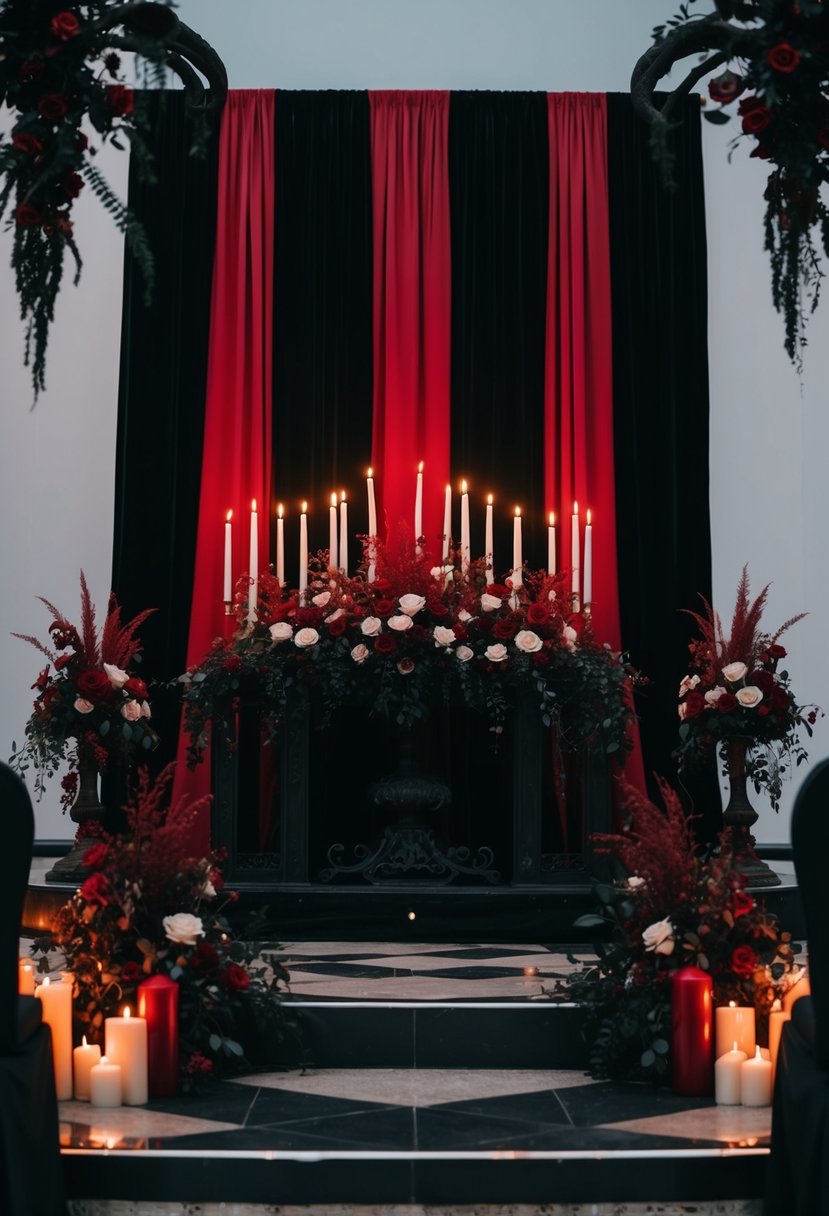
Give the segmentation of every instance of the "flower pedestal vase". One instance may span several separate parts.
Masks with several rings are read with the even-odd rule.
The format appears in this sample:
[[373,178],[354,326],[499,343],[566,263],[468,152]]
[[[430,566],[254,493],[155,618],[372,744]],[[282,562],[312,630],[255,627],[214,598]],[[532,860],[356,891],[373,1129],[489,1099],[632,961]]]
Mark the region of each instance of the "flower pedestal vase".
[[78,774],[78,789],[75,801],[70,810],[70,818],[80,828],[70,852],[58,860],[45,876],[46,882],[80,885],[90,874],[83,862],[85,854],[92,846],[101,842],[97,832],[105,815],[105,809],[100,800],[98,790],[98,770],[94,762],[80,760]]
[[738,738],[728,742],[729,801],[723,812],[723,827],[728,833],[734,856],[736,870],[744,876],[747,885],[753,887],[768,887],[780,885],[780,878],[755,852],[755,840],[751,830],[759,815],[749,801],[747,793],[746,758],[749,740]]

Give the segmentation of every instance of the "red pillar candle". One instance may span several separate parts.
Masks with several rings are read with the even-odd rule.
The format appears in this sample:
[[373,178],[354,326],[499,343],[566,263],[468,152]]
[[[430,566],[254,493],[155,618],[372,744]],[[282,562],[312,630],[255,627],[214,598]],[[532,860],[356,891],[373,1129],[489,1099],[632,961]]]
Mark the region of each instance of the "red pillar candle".
[[146,1019],[148,1039],[148,1080],[150,1097],[164,1097],[176,1094],[179,1088],[178,984],[164,976],[157,973],[138,986],[138,1015]]
[[672,1082],[674,1091],[679,1094],[699,1096],[713,1093],[713,1062],[714,1058],[712,981],[710,975],[696,967],[686,966],[674,973],[672,979]]

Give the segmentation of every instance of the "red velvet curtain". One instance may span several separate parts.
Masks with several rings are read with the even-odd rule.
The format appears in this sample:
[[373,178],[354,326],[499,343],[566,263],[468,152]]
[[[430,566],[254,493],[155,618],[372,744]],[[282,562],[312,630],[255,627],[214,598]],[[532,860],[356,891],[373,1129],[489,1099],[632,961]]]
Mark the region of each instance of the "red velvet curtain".
[[[218,173],[217,239],[213,274],[203,456],[193,592],[187,654],[188,665],[198,662],[223,628],[223,526],[227,509],[233,509],[233,574],[247,569],[251,499],[258,503],[260,569],[266,567],[271,495],[271,450],[272,342],[274,214],[274,90],[234,90],[229,93],[221,122]],[[178,763],[174,796],[184,791],[197,795],[209,790],[209,766],[205,763],[192,775]],[[204,815],[200,845],[209,846],[208,817]]]
[[431,550],[438,549],[443,520],[443,489],[450,475],[450,383],[451,283],[448,159],[449,91],[376,91],[370,93],[373,226],[373,301],[374,365],[372,463],[377,471],[378,512],[384,512],[387,530],[394,530],[401,518],[412,528],[417,461],[424,461],[423,533]]
[[[593,519],[593,622],[597,638],[617,649],[621,648],[615,508],[613,385],[606,100],[603,94],[563,94],[548,94],[549,172],[550,176],[545,393],[545,501],[555,504],[559,526],[559,564],[570,566],[573,502],[579,502],[582,562],[586,509],[591,508]],[[637,731],[634,751],[626,766],[626,778],[645,788]]]

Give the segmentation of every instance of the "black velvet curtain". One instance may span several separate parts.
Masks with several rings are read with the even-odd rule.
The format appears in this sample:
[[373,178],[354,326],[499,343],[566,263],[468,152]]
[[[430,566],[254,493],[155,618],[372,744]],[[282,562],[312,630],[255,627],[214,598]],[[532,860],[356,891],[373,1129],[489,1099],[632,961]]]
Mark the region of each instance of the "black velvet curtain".
[[546,565],[543,456],[545,337],[549,177],[546,93],[452,92],[450,112],[449,153],[452,260],[452,371],[451,462],[456,475],[474,477],[473,494],[480,501],[489,490],[499,495],[494,541],[497,571],[508,570],[512,559],[512,526],[508,515],[516,504],[524,508],[524,557],[532,567]]
[[[216,137],[211,129],[203,156],[190,155],[194,132],[180,90],[145,95],[149,121],[148,140],[154,151],[155,184],[142,182],[132,159],[128,202],[145,227],[155,263],[155,287],[150,307],[144,305],[141,274],[128,251],[125,262],[116,475],[115,523],[112,586],[127,617],[149,606],[159,609],[140,630],[144,649],[141,675],[165,681],[184,671],[192,587],[201,464],[216,201]],[[175,755],[178,731],[179,699],[156,693],[151,700],[162,742],[154,758],[163,763]]]
[[[673,136],[677,190],[665,190],[650,153],[647,126],[634,114],[628,94],[609,94],[607,101],[611,243],[614,399],[617,520],[622,637],[633,661],[653,682],[637,697],[646,770],[677,780],[672,753],[677,741],[677,696],[679,681],[686,672],[693,623],[679,608],[699,606],[698,593],[711,596],[707,326],[707,268],[699,103],[690,98],[678,114]],[[700,837],[708,839],[718,830],[720,801],[713,767],[685,789],[690,808],[703,817],[698,826]]]

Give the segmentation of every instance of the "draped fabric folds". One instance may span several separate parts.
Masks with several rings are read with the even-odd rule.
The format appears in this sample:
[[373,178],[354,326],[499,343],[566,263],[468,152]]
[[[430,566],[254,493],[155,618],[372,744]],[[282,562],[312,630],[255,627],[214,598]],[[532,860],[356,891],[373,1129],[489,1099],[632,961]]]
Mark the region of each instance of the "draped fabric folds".
[[[373,227],[374,396],[372,462],[378,471],[378,528],[383,517],[392,536],[400,518],[414,528],[412,488],[418,460],[423,459],[430,487],[442,487],[449,478],[449,449],[451,276],[448,160],[449,92],[420,92],[370,91]],[[423,500],[423,533],[431,550],[437,548],[442,527],[442,503],[439,493],[429,493]]]

